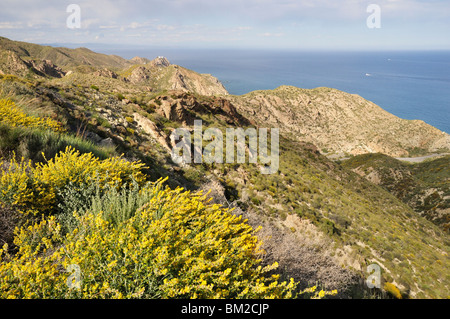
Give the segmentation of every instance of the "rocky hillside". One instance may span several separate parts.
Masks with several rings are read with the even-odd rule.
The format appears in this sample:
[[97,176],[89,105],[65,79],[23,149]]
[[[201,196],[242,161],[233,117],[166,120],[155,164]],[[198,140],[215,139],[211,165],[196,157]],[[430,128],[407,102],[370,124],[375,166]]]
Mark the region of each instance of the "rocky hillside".
[[246,116],[253,119],[262,126],[278,127],[291,138],[312,143],[318,147],[323,154],[336,154],[340,156],[379,152],[392,156],[403,157],[412,154],[436,152],[450,149],[450,135],[443,132],[419,120],[410,121],[401,119],[387,112],[371,102],[366,100],[359,96],[328,88],[304,89],[288,86],[282,86],[274,90],[264,91],[256,91],[240,96],[234,96],[230,98],[240,112]]
[[178,90],[197,93],[203,95],[227,95],[228,93],[225,88],[219,80],[211,75],[207,74],[200,74],[177,65],[173,65],[165,58],[160,57],[143,65],[135,65],[127,69],[120,73],[125,80],[137,85],[146,86],[151,87],[154,91],[171,90]]
[[[71,68],[81,66],[91,66],[97,68],[108,68],[121,69],[133,64],[134,62],[115,55],[107,55],[94,52],[86,48],[69,49],[69,48],[45,46],[31,43],[17,41],[13,41],[3,37],[0,37],[0,50],[3,51],[9,52],[25,61],[32,60],[48,60],[67,71]],[[2,71],[6,73],[7,69]]]
[[438,225],[444,230],[450,232],[450,156],[413,164],[402,162],[383,154],[366,154],[357,156],[343,162],[344,166],[351,169],[371,182],[384,188],[400,199],[411,207],[418,213]]
[[88,84],[98,86],[117,92],[138,91],[180,90],[194,92],[204,95],[227,95],[228,93],[218,79],[208,74],[200,74],[176,65],[172,65],[165,57],[158,57],[153,60],[137,57],[129,60],[113,55],[107,55],[94,52],[86,48],[71,49],[65,48],[59,48],[15,41],[0,37],[0,74],[11,74],[32,79],[36,79],[40,77],[61,78],[65,81],[81,85]]
[[[218,203],[247,219],[254,228],[261,227],[257,235],[262,242],[264,265],[279,262],[278,272],[284,280],[292,276],[303,288],[313,285],[338,290],[337,297],[348,298],[373,297],[444,298],[450,295],[450,284],[448,276],[450,247],[448,233],[416,211],[400,197],[410,195],[409,181],[420,181],[427,189],[447,183],[448,157],[436,165],[411,167],[393,166],[388,161],[384,165],[395,170],[382,173],[406,185],[395,194],[387,185],[363,176],[365,157],[353,166],[331,160],[321,153],[360,152],[359,145],[383,147],[386,153],[403,154],[420,151],[427,152],[445,146],[447,136],[427,125],[398,119],[362,98],[330,89],[305,90],[284,86],[274,91],[256,91],[243,96],[227,96],[213,78],[173,65],[165,58],[149,60],[134,57],[133,63],[121,69],[95,65],[61,68],[65,75],[61,77],[33,74],[0,74],[0,90],[6,115],[12,100],[21,111],[10,116],[11,122],[0,118],[0,156],[6,164],[14,157],[44,164],[69,144],[82,153],[91,152],[103,160],[123,153],[127,161],[141,160],[146,166],[145,173],[153,180],[168,176],[168,186],[180,186],[191,191],[204,190]],[[276,174],[262,175],[258,164],[217,164],[175,165],[170,156],[172,130],[181,127],[192,129],[193,119],[202,119],[205,128],[252,127],[276,126],[281,128],[279,169]],[[64,132],[53,132],[14,125],[24,114],[58,122]],[[382,268],[382,282],[379,290],[368,289],[364,282],[368,275],[366,266],[377,263]],[[14,51],[7,51],[24,62],[40,60],[33,57],[27,60]],[[449,194],[445,193],[438,193],[444,201]],[[379,174],[379,181],[387,180]]]

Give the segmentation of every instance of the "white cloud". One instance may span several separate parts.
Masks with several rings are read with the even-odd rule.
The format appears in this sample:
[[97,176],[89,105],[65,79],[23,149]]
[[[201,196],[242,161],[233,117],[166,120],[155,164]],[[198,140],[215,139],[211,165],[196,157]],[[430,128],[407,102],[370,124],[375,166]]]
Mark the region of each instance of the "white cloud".
[[281,33],[276,33],[266,32],[258,35],[261,35],[259,36],[266,37],[281,37],[285,35],[285,33],[279,32]]
[[23,28],[23,24],[20,22],[0,22],[0,29],[16,29]]
[[[428,39],[427,34],[432,34],[437,44],[449,42],[447,33],[450,28],[450,1],[446,0],[338,0],[233,0],[223,1],[201,0],[98,0],[94,1],[78,0],[75,2],[80,5],[82,30],[87,31],[91,39],[101,32],[105,35],[96,39],[105,43],[142,43],[148,38],[169,44],[173,41],[184,41],[192,45],[208,42],[238,43],[264,46],[266,37],[276,38],[281,45],[283,41],[288,45],[294,42],[302,32],[308,32],[310,37],[314,35],[341,32],[340,38],[354,39],[366,28],[367,6],[372,3],[381,5],[382,23],[383,27],[378,34],[397,34],[412,44]],[[66,23],[67,16],[66,7],[71,2],[28,0],[1,0],[0,29],[3,35],[19,40],[34,38],[44,39],[45,43],[68,41]],[[423,35],[412,37],[410,30],[421,26]],[[70,32],[70,41],[86,41],[82,36],[77,40],[75,32]],[[380,35],[377,41],[382,45],[384,38]],[[142,37],[142,41],[135,39],[138,34]]]

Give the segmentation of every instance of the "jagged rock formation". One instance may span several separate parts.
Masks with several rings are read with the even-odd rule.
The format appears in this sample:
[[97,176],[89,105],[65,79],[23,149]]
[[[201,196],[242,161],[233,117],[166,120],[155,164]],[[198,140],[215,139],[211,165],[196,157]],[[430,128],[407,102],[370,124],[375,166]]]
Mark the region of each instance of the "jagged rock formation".
[[33,73],[40,76],[47,76],[59,78],[63,77],[65,73],[62,69],[54,64],[49,60],[37,60],[35,59],[23,60],[19,55],[12,51],[0,51],[0,69],[1,74],[13,74],[21,76],[29,75]]
[[47,75],[53,77],[60,78],[64,76],[65,72],[59,67],[53,64],[50,60],[46,60],[38,61],[30,60],[29,65],[33,68],[35,72],[39,74],[39,73]]
[[106,68],[99,70],[93,73],[93,75],[98,76],[100,76],[110,78],[117,79],[118,77],[117,73],[114,72]]
[[171,146],[168,142],[168,138],[166,134],[159,129],[158,128],[154,122],[147,118],[137,113],[133,114],[134,119],[136,122],[138,127],[142,129],[145,133],[150,135],[151,136],[159,143],[169,152],[171,151]]
[[160,56],[148,62],[149,66],[152,67],[167,67],[171,65],[171,64],[167,58]]
[[131,82],[131,83],[136,84],[140,83],[145,82],[150,79],[150,70],[142,66],[138,66],[140,67],[135,68],[131,73],[126,79]]
[[172,86],[172,89],[182,90],[188,92],[194,92],[198,94],[207,96],[218,95],[228,95],[228,92],[219,80],[213,76],[208,74],[200,74],[178,66],[173,66],[171,74],[170,82]]
[[185,125],[193,125],[194,121],[196,118],[195,114],[213,114],[217,119],[233,125],[247,125],[250,123],[246,119],[239,114],[231,102],[224,98],[219,97],[203,98],[198,98],[191,94],[179,90],[177,91],[170,91],[166,94],[164,94],[154,97],[157,105],[156,112],[169,120],[179,122]]

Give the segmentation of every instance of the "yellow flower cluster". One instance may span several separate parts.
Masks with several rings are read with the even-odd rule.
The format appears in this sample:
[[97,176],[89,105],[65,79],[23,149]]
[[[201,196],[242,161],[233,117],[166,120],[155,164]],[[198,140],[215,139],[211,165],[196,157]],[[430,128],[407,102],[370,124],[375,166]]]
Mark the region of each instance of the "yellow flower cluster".
[[31,166],[31,162],[24,162],[23,160],[19,163],[15,160],[13,155],[13,158],[11,162],[7,163],[0,161],[0,202],[8,203],[14,205],[25,204],[33,200],[33,194],[29,186],[30,178],[26,170]]
[[[191,193],[180,188],[172,189],[163,186],[164,180],[146,184],[140,191],[149,194],[144,205],[119,224],[110,222],[105,218],[105,212],[74,214],[77,224],[64,236],[56,218],[51,214],[39,222],[17,229],[14,242],[19,251],[10,256],[6,243],[0,251],[0,298],[289,298],[297,296],[297,283],[293,280],[280,282],[278,275],[269,275],[271,271],[278,267],[277,263],[263,267],[258,256],[262,253],[254,230],[244,220],[218,205],[208,203],[206,196],[201,193]],[[107,185],[121,186],[132,178],[140,185],[144,184],[146,177],[141,171],[143,164],[136,162],[128,162],[119,157],[101,160],[90,154],[83,154],[70,147],[45,163],[33,165],[29,162],[0,162],[0,201],[12,205],[28,213],[51,213],[58,203],[58,190],[68,185],[81,187],[94,182],[103,188]],[[316,286],[299,292],[306,297],[321,298],[336,292],[316,291]]]
[[64,132],[65,130],[60,123],[52,119],[48,118],[42,118],[30,116],[25,114],[13,101],[6,99],[0,99],[0,122],[5,123],[13,127],[20,126],[31,128],[39,128],[50,129],[56,132]]
[[393,297],[397,299],[402,299],[402,296],[400,290],[392,283],[386,282],[384,286],[384,290]]
[[59,226],[56,222],[54,216],[50,218],[32,226],[20,229],[16,235],[14,243],[18,245],[19,249],[18,253],[14,257],[2,252],[7,250],[7,244],[4,245],[3,249],[0,253],[0,298],[8,298],[12,299],[23,298],[51,298],[59,294],[62,286],[60,282],[61,277],[61,273],[59,264],[60,258],[57,253],[51,253],[55,248],[54,244],[60,241],[59,230]]
[[[88,213],[78,217],[80,226],[63,238],[60,234],[60,228],[53,217],[20,231],[14,243],[21,248],[14,257],[7,254],[7,246],[0,250],[0,298],[214,298],[291,298],[296,287],[295,281],[279,282],[276,275],[268,276],[267,272],[277,267],[277,263],[262,268],[256,255],[259,249],[253,229],[244,221],[227,210],[207,203],[204,196],[177,189],[162,188],[159,182],[153,186],[156,195],[131,218],[118,226],[109,223],[100,216]],[[80,270],[79,286],[70,286],[67,282],[69,265],[77,265]]]
[[129,182],[133,177],[140,185],[145,181],[146,177],[141,171],[143,164],[138,162],[129,162],[119,156],[103,160],[98,159],[91,153],[82,154],[71,147],[67,147],[65,151],[58,154],[52,159],[44,163],[39,163],[32,167],[31,163],[26,163],[22,160],[19,164],[14,160],[10,163],[4,163],[0,161],[0,167],[4,166],[6,169],[0,171],[0,200],[18,207],[21,211],[46,213],[53,209],[57,200],[57,191],[70,183],[79,186],[97,182],[102,188],[107,184],[120,187],[125,182]]
[[322,290],[318,291],[317,290],[317,286],[312,286],[314,287],[307,288],[302,291],[303,294],[307,294],[312,299],[321,299],[325,297],[326,296],[332,296],[337,294],[337,290],[327,291]]

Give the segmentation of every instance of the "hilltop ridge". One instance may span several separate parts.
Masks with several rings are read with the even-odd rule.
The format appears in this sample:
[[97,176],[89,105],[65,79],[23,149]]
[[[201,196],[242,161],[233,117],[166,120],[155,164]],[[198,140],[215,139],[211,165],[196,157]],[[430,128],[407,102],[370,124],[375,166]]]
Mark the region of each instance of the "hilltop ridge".
[[303,89],[290,86],[281,86],[274,90],[256,91],[240,96],[234,96],[230,98],[238,110],[248,117],[252,118],[261,125],[280,127],[283,132],[295,139],[311,142],[319,148],[322,153],[339,157],[369,153],[383,153],[391,156],[400,157],[437,152],[445,152],[450,149],[450,135],[435,128],[419,120],[406,120],[396,117],[375,104],[355,94],[351,94],[330,88]]
[[145,58],[137,57],[127,60],[116,55],[108,55],[94,52],[86,48],[69,49],[69,48],[45,46],[30,43],[15,41],[0,37],[0,74],[12,74],[30,78],[46,76],[60,78],[70,76],[69,80],[77,83],[96,82],[96,76],[102,76],[104,85],[113,90],[121,91],[132,90],[139,86],[140,90],[158,91],[168,89],[198,92],[204,95],[227,95],[228,93],[220,81],[211,75],[198,73],[170,63],[165,57],[157,57],[152,60]]

